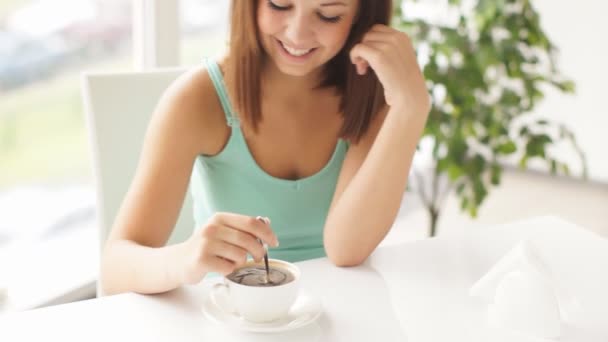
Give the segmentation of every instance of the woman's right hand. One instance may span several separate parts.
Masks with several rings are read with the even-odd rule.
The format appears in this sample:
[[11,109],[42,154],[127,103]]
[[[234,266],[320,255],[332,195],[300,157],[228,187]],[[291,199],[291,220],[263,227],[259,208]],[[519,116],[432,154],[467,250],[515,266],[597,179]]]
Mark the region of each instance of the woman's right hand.
[[197,231],[185,242],[183,270],[184,284],[197,284],[209,272],[216,272],[226,276],[242,265],[247,261],[247,256],[251,255],[256,261],[262,260],[266,251],[258,239],[271,246],[278,247],[278,239],[271,229],[269,220],[231,213],[216,213],[208,221],[203,228]]

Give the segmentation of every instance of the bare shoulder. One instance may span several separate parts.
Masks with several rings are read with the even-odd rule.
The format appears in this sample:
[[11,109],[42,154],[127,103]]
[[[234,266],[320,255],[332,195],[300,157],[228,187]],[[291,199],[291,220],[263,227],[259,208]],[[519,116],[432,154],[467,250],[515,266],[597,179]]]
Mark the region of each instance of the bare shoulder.
[[170,136],[179,137],[182,146],[194,149],[194,153],[201,154],[214,154],[223,146],[227,128],[225,118],[222,107],[208,72],[205,67],[196,67],[185,72],[176,79],[165,91],[159,101],[154,114],[154,121],[162,126]]

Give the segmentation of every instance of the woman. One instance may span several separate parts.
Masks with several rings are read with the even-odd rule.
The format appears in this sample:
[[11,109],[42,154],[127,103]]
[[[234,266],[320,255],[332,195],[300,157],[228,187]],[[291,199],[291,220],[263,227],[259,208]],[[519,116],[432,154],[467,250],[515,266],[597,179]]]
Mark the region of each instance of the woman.
[[[387,26],[391,16],[391,0],[233,0],[230,48],[227,57],[218,63],[207,60],[205,65],[182,76],[166,91],[159,103],[149,126],[137,172],[115,222],[102,256],[102,286],[105,293],[125,292],[156,293],[198,282],[210,271],[226,275],[244,263],[249,255],[258,260],[264,256],[261,240],[271,246],[270,257],[294,261],[325,256],[338,266],[356,266],[368,257],[388,232],[395,218],[404,192],[413,154],[429,113],[429,101],[424,80],[416,62],[414,50],[406,35]],[[166,246],[190,183],[197,226],[190,238],[182,243]]]

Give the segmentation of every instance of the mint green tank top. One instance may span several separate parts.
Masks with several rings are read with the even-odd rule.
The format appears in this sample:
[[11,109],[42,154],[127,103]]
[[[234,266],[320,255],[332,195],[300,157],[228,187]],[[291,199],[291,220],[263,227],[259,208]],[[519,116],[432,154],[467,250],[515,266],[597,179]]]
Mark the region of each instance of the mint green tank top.
[[290,180],[273,177],[260,168],[251,154],[240,127],[238,117],[232,108],[219,66],[215,61],[208,58],[205,62],[226,116],[227,123],[231,128],[231,135],[225,147],[219,154],[212,156],[199,155],[196,159],[191,179],[191,194],[193,198],[194,219],[198,230],[215,212],[229,212],[252,216],[265,216],[271,219],[271,225],[280,242],[280,246],[269,250],[269,257],[293,262],[326,256],[323,245],[323,228],[336,185],[338,176],[349,144],[344,140],[338,139],[335,150],[329,162],[318,172],[311,176],[297,180]]

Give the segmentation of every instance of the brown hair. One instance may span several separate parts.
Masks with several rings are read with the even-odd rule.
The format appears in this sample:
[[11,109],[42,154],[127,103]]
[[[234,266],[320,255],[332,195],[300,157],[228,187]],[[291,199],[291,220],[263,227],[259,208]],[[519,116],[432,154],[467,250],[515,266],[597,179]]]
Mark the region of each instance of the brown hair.
[[[344,116],[344,122],[340,132],[340,136],[351,141],[356,142],[365,134],[373,116],[386,104],[382,86],[374,72],[369,68],[365,76],[358,75],[355,66],[350,62],[349,52],[363,37],[366,32],[375,24],[389,25],[392,11],[392,0],[359,0],[358,13],[348,38],[342,50],[326,64],[326,77],[319,87],[336,87],[341,96],[340,109]],[[256,132],[261,116],[261,94],[260,90],[261,74],[265,53],[259,38],[257,22],[257,14],[258,0],[233,0],[231,8],[230,50],[226,65],[226,73],[227,85],[237,111]]]

